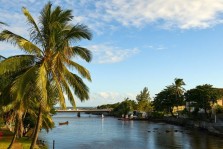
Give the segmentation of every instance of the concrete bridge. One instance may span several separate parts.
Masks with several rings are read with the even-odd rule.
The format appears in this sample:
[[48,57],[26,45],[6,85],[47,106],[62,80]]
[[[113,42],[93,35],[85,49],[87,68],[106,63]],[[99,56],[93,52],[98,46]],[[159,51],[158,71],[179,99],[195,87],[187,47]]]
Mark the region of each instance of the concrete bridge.
[[111,112],[111,109],[84,109],[70,110],[58,110],[60,109],[56,110],[56,112],[90,112],[88,113],[95,112]]
[[77,112],[77,116],[80,117],[80,113],[82,112],[87,113],[95,113],[99,114],[110,113],[111,111],[111,109],[84,109],[70,110],[72,109],[64,110],[58,110],[60,109],[56,110],[56,112]]

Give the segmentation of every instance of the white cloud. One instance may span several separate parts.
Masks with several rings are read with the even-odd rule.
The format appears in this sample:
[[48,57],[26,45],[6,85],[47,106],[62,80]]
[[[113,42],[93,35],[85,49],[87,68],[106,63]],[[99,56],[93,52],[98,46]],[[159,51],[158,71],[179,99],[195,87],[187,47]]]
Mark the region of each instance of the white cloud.
[[153,51],[161,51],[169,49],[168,48],[162,45],[147,45],[143,46],[143,48],[155,50]]
[[206,28],[223,22],[223,18],[219,15],[223,13],[223,1],[221,0],[173,0],[141,0],[140,1],[136,0],[112,0],[108,1],[98,2],[98,7],[104,12],[103,15],[107,15],[108,18],[113,19],[127,26],[143,26],[149,23],[157,23],[162,22],[161,25],[166,28],[170,28],[175,27],[183,29],[198,28]]
[[[110,30],[117,29],[118,23],[124,26],[141,27],[139,28],[149,25],[160,26],[167,29],[174,28],[186,29],[197,28],[206,28],[211,27],[215,25],[223,23],[223,19],[222,15],[223,11],[223,0],[139,0],[102,0],[98,1],[92,0],[79,0],[75,1],[65,0],[61,1],[55,1],[53,6],[59,5],[66,9],[72,9],[73,11],[74,19],[73,23],[83,23],[87,25],[91,29],[97,33],[101,34],[105,31]],[[30,11],[33,16],[38,16],[43,7],[47,2],[42,0],[31,0],[27,1],[15,0],[10,1],[2,0],[0,3],[0,13],[1,21],[4,21],[14,27],[21,27],[23,28],[25,24],[25,20],[21,11],[22,6],[27,7]]]
[[[124,101],[124,99],[129,98],[131,100],[135,100],[136,95],[132,93],[124,93],[108,91],[103,91],[99,92],[95,92],[90,94],[90,100],[88,100],[81,102],[78,98],[74,98],[77,100],[75,100],[77,107],[94,107],[105,104],[113,104],[115,103]],[[64,95],[65,97],[67,107],[71,106],[70,102],[68,100],[67,95]],[[55,106],[59,106],[59,102],[58,104]]]
[[100,44],[98,45],[94,45],[88,46],[88,50],[89,48],[94,54],[93,61],[97,63],[115,63],[123,61],[128,58],[138,53],[140,51],[136,48],[130,49],[122,49],[118,47],[110,45],[111,44]]
[[100,92],[92,93],[90,96],[90,101],[86,101],[89,102],[95,102],[98,104],[96,105],[106,104],[110,103],[111,104],[119,102],[121,102],[125,99],[128,98],[132,100],[135,100],[136,95],[132,93],[123,93],[117,92],[107,91],[104,91]]

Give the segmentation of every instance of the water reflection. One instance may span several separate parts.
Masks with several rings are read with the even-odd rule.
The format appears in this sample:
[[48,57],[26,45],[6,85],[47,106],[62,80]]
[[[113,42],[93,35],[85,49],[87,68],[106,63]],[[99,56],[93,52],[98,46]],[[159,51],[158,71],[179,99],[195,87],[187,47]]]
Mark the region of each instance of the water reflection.
[[[55,139],[55,149],[70,149],[74,148],[83,149],[121,149],[125,148],[132,149],[142,149],[146,148],[153,149],[174,149],[178,148],[183,149],[215,149],[222,148],[223,141],[219,138],[207,135],[206,133],[194,130],[189,130],[182,127],[172,125],[168,125],[163,123],[155,123],[143,121],[124,121],[118,120],[114,118],[108,117],[103,118],[103,120],[100,116],[90,115],[92,116],[81,114],[81,118],[77,118],[75,114],[69,113],[62,113],[55,116],[54,115],[54,119],[56,126],[52,131],[48,133],[42,131],[40,137],[45,140],[46,140],[49,145],[49,148],[52,148],[52,143]],[[67,121],[68,119],[69,125],[58,126],[58,123],[62,121]]]

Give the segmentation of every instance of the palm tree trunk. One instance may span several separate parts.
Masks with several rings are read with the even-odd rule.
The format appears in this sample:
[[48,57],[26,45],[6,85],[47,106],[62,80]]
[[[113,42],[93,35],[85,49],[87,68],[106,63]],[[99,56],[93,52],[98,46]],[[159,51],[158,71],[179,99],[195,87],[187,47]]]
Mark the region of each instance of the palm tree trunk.
[[13,144],[14,144],[14,143],[16,139],[19,128],[18,115],[16,117],[16,121],[15,125],[14,134],[13,138],[8,148],[9,149],[11,149]]
[[36,145],[37,140],[40,129],[42,118],[42,109],[40,104],[39,110],[38,117],[36,125],[34,132],[34,137],[31,144],[30,149],[34,149],[34,148]]
[[32,127],[32,133],[29,138],[33,139],[34,137],[35,132],[36,128],[36,124],[33,129]]
[[17,134],[18,138],[24,137],[23,136],[23,129],[24,131],[23,122],[23,114],[19,112],[18,115],[18,130]]

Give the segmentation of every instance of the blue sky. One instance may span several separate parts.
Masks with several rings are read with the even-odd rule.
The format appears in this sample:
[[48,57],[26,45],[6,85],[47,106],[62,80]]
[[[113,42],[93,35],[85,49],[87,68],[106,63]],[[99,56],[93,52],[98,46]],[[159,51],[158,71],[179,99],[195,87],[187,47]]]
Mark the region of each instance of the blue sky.
[[[114,103],[121,101],[125,98],[135,99],[135,97],[144,87],[148,87],[152,98],[166,86],[172,84],[175,78],[183,78],[186,84],[185,89],[191,89],[198,85],[206,84],[210,84],[216,87],[223,87],[223,67],[222,62],[223,50],[223,0],[217,0],[139,0],[57,0],[52,2],[54,6],[60,5],[63,9],[72,9],[74,17],[73,24],[82,23],[86,25],[92,30],[93,38],[91,41],[82,41],[77,44],[87,48],[93,52],[93,62],[87,63],[77,60],[91,72],[92,78],[91,84],[85,80],[90,89],[90,95],[91,99],[82,103],[77,100],[77,106],[96,106],[101,104]],[[28,37],[27,24],[21,10],[23,6],[29,9],[32,15],[38,20],[39,13],[47,1],[35,0],[10,0],[0,0],[0,20],[8,24],[10,30],[18,34]],[[22,53],[16,48],[7,43],[0,43],[0,55],[9,56]]]

